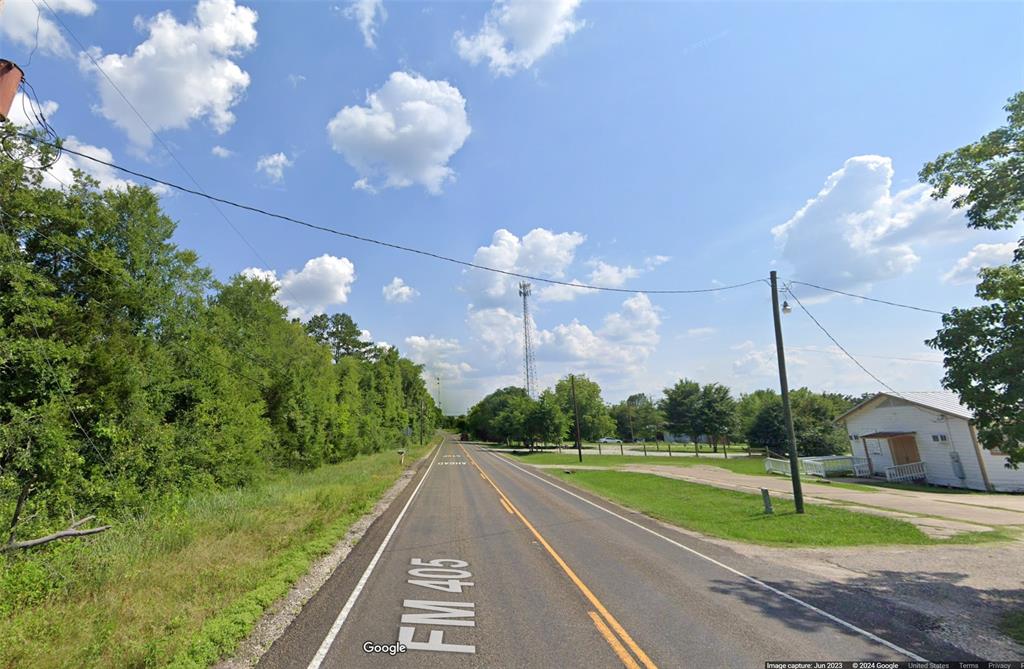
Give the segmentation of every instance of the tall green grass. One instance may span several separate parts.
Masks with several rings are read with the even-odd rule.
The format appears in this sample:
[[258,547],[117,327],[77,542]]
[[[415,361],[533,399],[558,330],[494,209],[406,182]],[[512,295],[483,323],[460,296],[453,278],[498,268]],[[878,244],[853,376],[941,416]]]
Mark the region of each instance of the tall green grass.
[[[110,531],[90,539],[52,545],[46,549],[5,558],[0,575],[0,667],[203,667],[232,652],[267,608],[341,538],[354,521],[369,510],[403,471],[395,451],[367,455],[307,472],[282,473],[271,480],[242,489],[221,491],[165,502],[138,517],[123,519]],[[412,447],[406,457],[408,463],[424,453],[427,448]]]

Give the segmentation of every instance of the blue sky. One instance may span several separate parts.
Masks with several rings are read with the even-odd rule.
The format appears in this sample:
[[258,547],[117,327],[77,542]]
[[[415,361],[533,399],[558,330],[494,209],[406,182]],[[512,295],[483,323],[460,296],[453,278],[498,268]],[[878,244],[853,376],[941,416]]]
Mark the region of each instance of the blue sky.
[[[421,3],[362,0],[357,3],[48,1],[206,191],[341,229],[526,273],[628,289],[706,288],[764,278],[772,268],[793,279],[941,310],[972,303],[976,267],[1005,259],[1020,231],[973,232],[946,203],[932,201],[915,176],[923,163],[1003,123],[1002,104],[1024,84],[1024,6],[1017,4],[731,4],[575,2]],[[179,223],[177,242],[196,250],[221,280],[247,269],[281,282],[280,299],[296,313],[347,311],[376,339],[396,346],[441,378],[446,409],[458,412],[495,387],[521,383],[521,313],[512,281],[226,209],[241,239],[208,203],[177,192],[163,196],[163,206]],[[639,390],[656,393],[682,376],[725,383],[739,392],[776,385],[769,292],[763,284],[707,295],[644,295],[555,290],[537,284],[533,304],[539,373],[544,386],[570,371],[599,379],[609,401]],[[21,63],[58,131],[82,150],[176,182],[189,180],[48,12],[39,17],[32,0],[8,0],[0,18],[0,55]],[[881,379],[900,390],[938,389],[942,365],[894,358],[939,359],[922,341],[935,333],[939,317],[794,287],[794,292],[839,341]],[[792,385],[854,393],[877,389],[798,309],[784,320]],[[55,169],[55,180],[74,166],[71,158]],[[122,175],[96,173],[111,186]]]

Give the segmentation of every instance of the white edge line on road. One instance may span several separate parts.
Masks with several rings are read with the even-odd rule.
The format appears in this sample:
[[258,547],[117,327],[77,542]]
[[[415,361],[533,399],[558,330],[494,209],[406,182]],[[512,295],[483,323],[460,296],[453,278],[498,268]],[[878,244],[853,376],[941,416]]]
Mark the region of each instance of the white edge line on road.
[[497,454],[490,454],[501,461],[567,494],[664,540],[690,553],[722,568],[750,582],[814,612],[852,631],[902,654],[917,662],[928,662],[924,658],[853,624],[837,617],[815,606],[744,573],[702,553],[589,500],[526,469]]
[[319,669],[341,628],[351,611],[399,524],[427,477],[436,460],[444,441],[438,446],[434,456],[422,478],[413,491],[371,560],[339,614],[319,648],[316,654],[309,664],[307,669]]

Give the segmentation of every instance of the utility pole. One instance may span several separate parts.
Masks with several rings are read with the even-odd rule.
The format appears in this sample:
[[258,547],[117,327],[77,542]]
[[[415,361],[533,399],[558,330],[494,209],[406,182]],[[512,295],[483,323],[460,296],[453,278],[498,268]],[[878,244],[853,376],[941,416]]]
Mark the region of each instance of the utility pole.
[[440,376],[435,376],[436,387],[437,393],[437,407],[441,410],[442,416],[444,415],[443,408],[441,401],[441,381]]
[[772,270],[770,274],[775,335],[784,418],[789,446],[789,456],[792,484],[796,513],[800,514],[804,513],[804,507],[795,436],[790,403],[782,334],[776,271]]
[[582,449],[580,433],[580,423],[578,406],[576,398],[575,381],[575,376],[570,374],[571,384],[571,389],[573,406],[575,419],[575,439],[576,447],[578,452],[579,462],[583,463]]

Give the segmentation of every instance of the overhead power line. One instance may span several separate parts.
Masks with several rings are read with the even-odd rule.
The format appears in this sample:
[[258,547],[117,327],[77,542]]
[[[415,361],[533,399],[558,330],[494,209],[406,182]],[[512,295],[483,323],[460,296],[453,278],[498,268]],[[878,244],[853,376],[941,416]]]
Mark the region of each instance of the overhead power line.
[[945,312],[931,309],[879,299],[835,289],[801,281],[791,280],[789,284],[803,285],[821,290],[864,300],[917,311],[941,315],[945,315]]
[[[54,245],[60,248],[129,288],[135,288],[126,279],[95,263],[87,257],[79,253],[69,246],[47,235],[37,228],[33,228],[32,232],[39,235]],[[220,366],[235,375],[256,384],[264,389],[270,388],[265,383],[235,369],[198,349],[193,349],[192,352],[206,360]],[[257,358],[240,349],[232,349],[230,353],[239,354],[259,366],[264,368],[268,366],[267,362]],[[51,174],[53,178],[66,187],[66,183],[55,175]],[[1,220],[0,225],[6,233],[11,234]],[[53,217],[52,212],[47,212],[46,216]]]
[[[177,156],[171,148],[150,124],[138,109],[101,66],[90,51],[53,8],[47,0],[41,0],[54,18],[71,37],[96,69],[116,92],[178,166],[200,193],[206,195],[205,191],[191,172]],[[212,207],[264,266],[270,267],[270,263],[266,261],[253,245],[218,206],[215,201],[211,201]],[[296,304],[304,306],[289,290],[286,285],[280,285],[281,290]],[[42,9],[37,1],[32,0],[41,14]],[[77,152],[75,155],[88,158]]]
[[899,395],[898,391],[894,389],[865,367],[861,362],[839,343],[836,339],[807,309],[799,299],[792,291],[791,287],[786,289],[786,292],[795,300],[797,304],[814,323],[840,350],[864,372],[882,386],[894,394]]
[[[943,360],[895,356],[891,356],[857,353],[856,355],[861,358],[869,358],[898,361],[935,364],[943,364]],[[787,350],[827,354],[834,354],[835,351],[817,348],[793,346],[788,346]]]
[[[162,179],[65,147],[62,151],[89,161],[115,169],[135,177],[166,186],[185,193],[242,210],[346,238],[431,258],[475,269],[538,282],[587,290],[622,293],[673,294],[691,294],[720,292],[743,287],[766,281],[760,278],[736,284],[697,289],[642,289],[601,286],[546,278],[487,266],[416,248],[363,236],[329,227],[213,195],[169,181]],[[56,146],[52,143],[27,133],[17,133],[23,138],[39,144]]]

